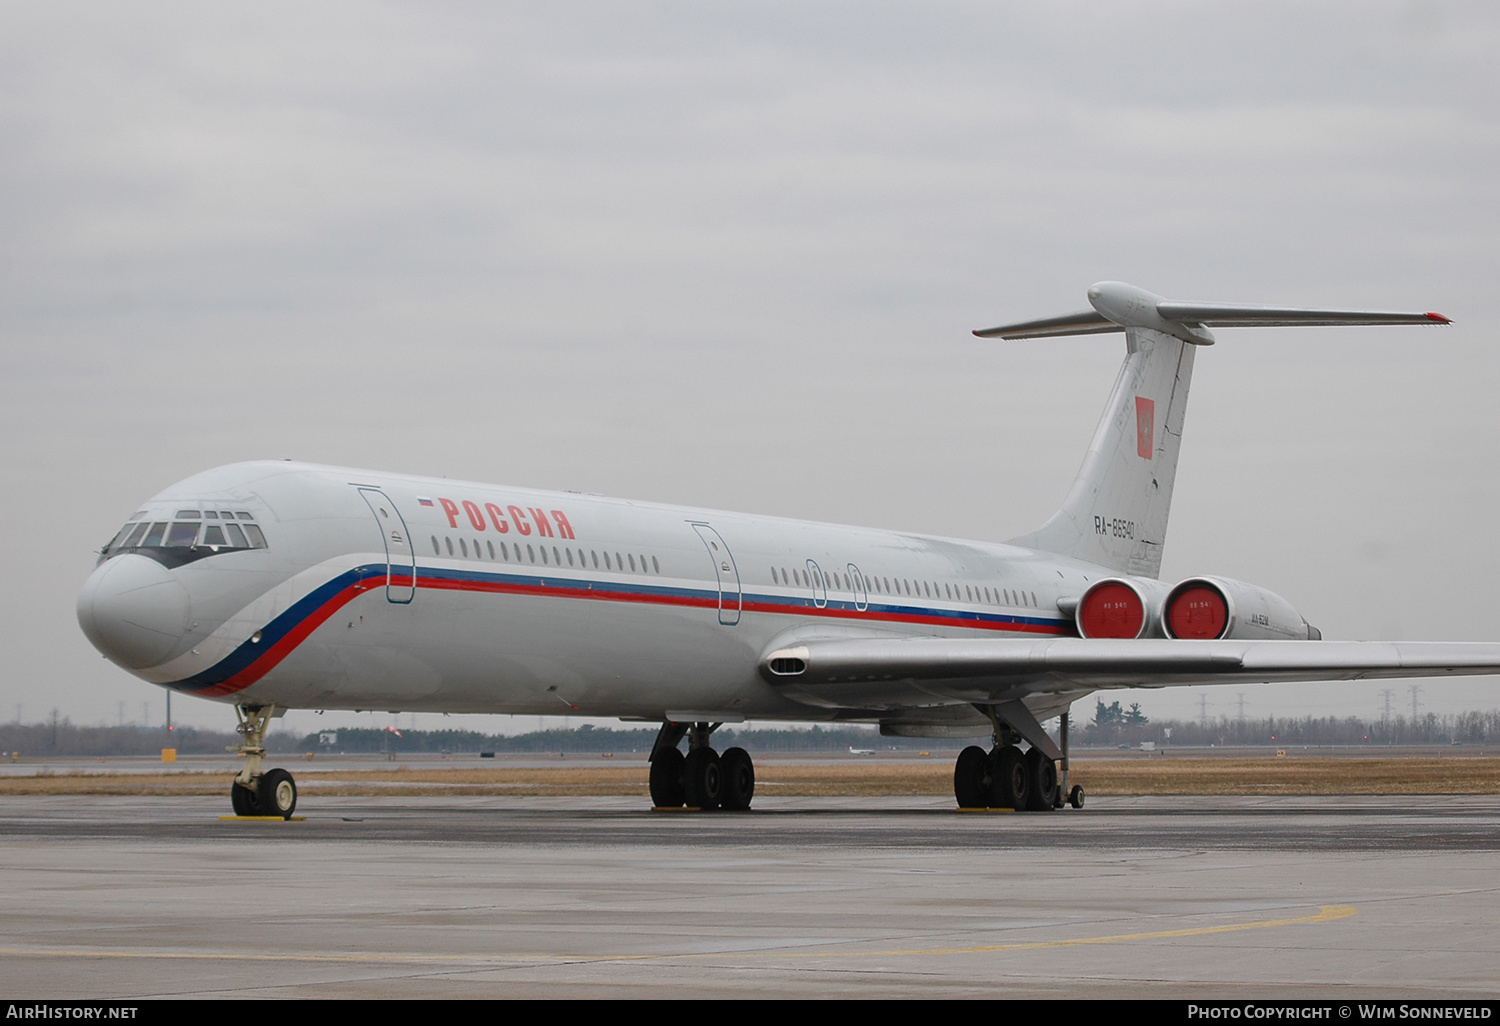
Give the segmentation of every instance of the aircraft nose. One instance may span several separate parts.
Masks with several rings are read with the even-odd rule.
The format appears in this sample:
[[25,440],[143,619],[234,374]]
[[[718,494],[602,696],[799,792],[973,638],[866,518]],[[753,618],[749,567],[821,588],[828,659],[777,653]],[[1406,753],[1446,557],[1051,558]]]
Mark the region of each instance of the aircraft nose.
[[139,554],[124,554],[111,559],[98,567],[86,582],[78,598],[77,613],[81,628],[93,645],[109,659],[128,669],[141,669],[158,664],[168,657],[188,629],[189,596],[179,581],[160,563]]

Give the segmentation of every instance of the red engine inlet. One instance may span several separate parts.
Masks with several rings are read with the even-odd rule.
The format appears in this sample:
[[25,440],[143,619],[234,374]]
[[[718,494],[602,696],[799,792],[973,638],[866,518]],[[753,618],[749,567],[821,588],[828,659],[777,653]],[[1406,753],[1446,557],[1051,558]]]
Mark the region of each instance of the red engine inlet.
[[1119,581],[1103,581],[1091,588],[1080,601],[1076,616],[1076,621],[1081,635],[1086,638],[1121,638],[1132,639],[1140,637],[1146,625],[1146,611],[1141,596],[1131,586]]
[[1193,581],[1175,589],[1168,599],[1165,612],[1165,622],[1169,636],[1178,639],[1211,640],[1223,637],[1230,619],[1230,612],[1226,598],[1217,588],[1200,581]]
[[1318,640],[1322,635],[1285,599],[1266,589],[1224,577],[1197,577],[1180,582],[1169,593],[1162,611],[1161,625],[1168,637],[1195,640]]

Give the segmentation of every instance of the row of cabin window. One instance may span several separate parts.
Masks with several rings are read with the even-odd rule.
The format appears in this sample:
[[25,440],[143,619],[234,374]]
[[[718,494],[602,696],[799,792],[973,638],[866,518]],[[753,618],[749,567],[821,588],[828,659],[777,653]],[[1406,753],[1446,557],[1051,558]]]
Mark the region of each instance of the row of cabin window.
[[[890,578],[862,575],[867,583],[878,593],[901,596],[903,587],[907,596],[935,598],[945,597],[952,601],[959,601],[958,585],[942,584],[943,594],[938,593],[938,582],[914,581],[897,578],[894,587]],[[989,588],[979,586],[963,585],[966,601],[977,602],[982,594],[985,604],[1000,606],[1003,592],[1005,605],[1039,605],[1034,593]],[[838,588],[841,574],[835,571],[822,573],[793,568],[789,576],[785,567],[779,569],[779,582],[784,585],[795,583],[812,588],[816,573],[820,587]],[[854,592],[852,579],[848,573],[842,573],[844,590]],[[778,579],[778,568],[772,566],[771,571],[774,584]]]
[[[105,549],[107,553],[126,548],[156,547],[187,548],[199,545],[215,547],[266,549],[267,544],[261,529],[253,523],[203,523],[199,521],[143,522],[127,523]],[[188,512],[197,517],[197,511],[179,511],[179,517]],[[241,514],[247,520],[250,514]]]
[[[588,563],[583,549],[576,550],[576,563],[573,549],[552,547],[552,559],[549,563],[547,546],[526,544],[525,548],[527,559],[531,564],[536,564],[539,549],[542,565],[562,565],[565,558],[568,566],[587,568]],[[638,564],[636,554],[615,552],[613,565],[606,550],[603,554],[603,569],[624,572],[628,561],[630,572],[647,573],[647,557],[641,553]],[[485,541],[490,560],[512,561],[511,547],[505,541],[499,542],[499,556],[494,541]],[[444,536],[448,556],[462,555],[465,559],[470,557],[470,542],[460,536],[456,550],[452,536]],[[480,540],[475,539],[472,544],[473,558],[483,558]],[[593,567],[598,570],[601,564],[599,551],[590,550]],[[434,534],[431,539],[434,554],[442,556],[442,547]],[[651,572],[660,575],[658,558],[653,555],[650,559]],[[522,561],[521,543],[514,543],[514,562]]]

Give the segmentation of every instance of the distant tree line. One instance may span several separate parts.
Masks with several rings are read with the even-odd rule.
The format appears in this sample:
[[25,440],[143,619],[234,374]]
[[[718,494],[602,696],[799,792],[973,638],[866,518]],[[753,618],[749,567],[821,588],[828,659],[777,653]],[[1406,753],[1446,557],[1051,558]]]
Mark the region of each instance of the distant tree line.
[[[1369,720],[1353,717],[1283,717],[1150,721],[1135,703],[1126,708],[1099,700],[1091,722],[1074,719],[1072,743],[1082,746],[1137,745],[1148,740],[1161,747],[1231,746],[1500,744],[1500,710]],[[374,728],[334,728],[301,736],[274,731],[267,736],[267,749],[275,753],[367,754],[388,751],[401,754],[558,753],[598,754],[648,752],[658,731],[656,727],[624,728],[585,726],[507,735],[458,730],[407,730],[398,735]],[[0,725],[0,753],[20,752],[22,756],[156,756],[162,748],[173,747],[182,755],[220,755],[239,741],[238,734],[180,726],[169,734],[163,727],[92,727],[73,725],[68,718],[56,716],[42,723]],[[726,726],[713,733],[714,744],[720,751],[738,745],[756,752],[833,752],[857,749],[950,751],[969,743],[988,744],[984,737],[966,740],[881,737],[873,727],[843,726],[802,729],[742,729]],[[322,742],[323,735],[334,735],[334,743]]]
[[[515,735],[493,735],[472,731],[448,730],[433,731],[403,730],[398,736],[380,728],[344,728],[309,734],[300,741],[300,750],[347,754],[389,752],[408,753],[539,753],[574,752],[586,754],[650,752],[659,728],[610,728],[585,724],[577,728],[544,730]],[[944,741],[880,737],[875,728],[845,727],[798,729],[737,729],[725,726],[713,732],[713,744],[720,752],[735,745],[762,752],[817,752],[846,750],[850,747],[878,749],[943,747]],[[327,734],[337,738],[332,744],[321,740]]]
[[[444,754],[577,752],[594,754],[648,752],[657,735],[657,727],[616,729],[585,724],[576,728],[544,730],[514,736],[459,730],[404,730],[397,734],[374,728],[333,728],[300,736],[271,730],[265,743],[271,753],[419,753]],[[0,752],[42,757],[157,756],[163,748],[175,748],[180,755],[221,755],[240,740],[237,734],[179,726],[169,733],[162,726],[78,726],[65,717],[56,716],[42,723],[0,725]],[[719,751],[737,745],[759,751],[799,752],[838,751],[852,747],[878,749],[951,747],[955,742],[880,737],[874,727],[814,727],[810,730],[719,728],[712,737]],[[335,743],[323,743],[321,737],[332,735]]]
[[1190,746],[1371,745],[1500,744],[1500,710],[1473,711],[1450,715],[1425,714],[1413,719],[1402,715],[1372,720],[1355,717],[1292,717],[1234,718],[1223,716],[1213,719],[1148,721],[1144,716],[1132,721],[1128,710],[1121,716],[1118,702],[1107,708],[1101,700],[1096,707],[1096,717],[1074,736],[1081,745],[1137,744],[1148,740],[1162,747]]
[[94,727],[73,725],[67,717],[55,717],[43,723],[0,725],[0,753],[18,752],[23,756],[61,756],[158,755],[163,748],[175,748],[181,755],[224,754],[226,746],[239,743],[238,734],[178,726],[169,733],[164,727],[117,726],[113,727]]

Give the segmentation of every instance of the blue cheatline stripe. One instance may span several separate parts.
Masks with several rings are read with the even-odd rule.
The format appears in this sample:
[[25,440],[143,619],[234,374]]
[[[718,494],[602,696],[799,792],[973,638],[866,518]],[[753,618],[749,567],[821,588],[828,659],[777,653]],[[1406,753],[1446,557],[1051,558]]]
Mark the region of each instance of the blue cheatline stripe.
[[364,565],[342,572],[302,597],[260,629],[258,641],[246,640],[225,658],[208,669],[188,678],[167,685],[184,691],[195,691],[222,685],[246,671],[282,643],[300,626],[356,585],[376,577],[383,578],[387,572],[385,563]]
[[[229,694],[247,687],[268,671],[341,606],[358,595],[384,587],[387,564],[365,564],[340,573],[302,597],[260,629],[258,641],[245,641],[224,659],[200,673],[166,685],[179,690],[207,695]],[[720,601],[717,586],[710,589],[552,576],[430,567],[416,568],[417,590],[489,592],[717,608]],[[1066,633],[1066,621],[1050,617],[1026,616],[870,602],[866,611],[855,610],[853,602],[830,600],[825,607],[815,607],[810,598],[795,599],[780,595],[742,592],[742,610],[780,615],[923,624],[1015,632],[1055,634]]]

